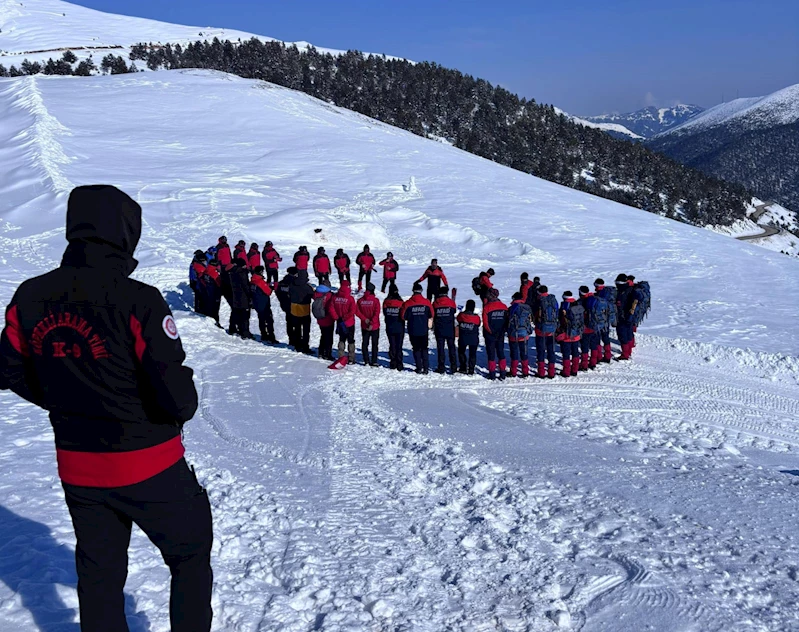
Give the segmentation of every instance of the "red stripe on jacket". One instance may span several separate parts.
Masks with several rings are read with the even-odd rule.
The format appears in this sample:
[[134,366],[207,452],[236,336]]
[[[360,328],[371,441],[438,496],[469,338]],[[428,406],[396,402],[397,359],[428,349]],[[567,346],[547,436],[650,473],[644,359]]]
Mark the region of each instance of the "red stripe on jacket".
[[27,341],[22,330],[18,317],[17,306],[15,305],[7,311],[6,322],[6,334],[13,348],[19,353],[25,357],[30,355]]
[[149,448],[124,452],[85,452],[57,449],[57,457],[59,476],[64,483],[85,487],[110,488],[132,485],[148,479],[162,472],[180,460],[185,452],[181,437],[177,436],[170,440]]

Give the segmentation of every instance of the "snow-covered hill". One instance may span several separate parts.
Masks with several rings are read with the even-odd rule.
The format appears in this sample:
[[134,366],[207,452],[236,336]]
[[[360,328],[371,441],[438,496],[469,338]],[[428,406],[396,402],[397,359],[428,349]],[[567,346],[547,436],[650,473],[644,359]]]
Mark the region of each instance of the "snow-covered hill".
[[642,140],[644,137],[632,131],[623,125],[615,122],[597,122],[592,120],[571,115],[555,107],[555,111],[565,116],[577,124],[592,128],[599,129],[617,137],[629,140]]
[[694,105],[679,104],[668,108],[660,108],[652,106],[633,112],[623,114],[615,113],[596,116],[582,117],[587,121],[602,125],[618,125],[623,127],[639,137],[649,138],[680,125],[695,118],[705,110],[701,107]]
[[[799,333],[794,325],[799,291],[799,262],[763,249],[558,186],[275,86],[212,72],[175,71],[102,77],[31,77],[0,80],[0,303],[6,304],[20,280],[59,264],[66,197],[75,184],[116,183],[143,204],[145,224],[136,276],[161,288],[173,309],[200,391],[200,411],[187,426],[188,455],[209,490],[216,521],[214,609],[216,630],[554,630],[798,630],[794,476],[799,469]],[[285,257],[299,245],[393,250],[399,261],[402,294],[435,255],[465,300],[474,274],[492,265],[504,299],[516,288],[520,271],[538,275],[557,293],[625,270],[652,282],[653,314],[641,329],[634,363],[609,365],[570,380],[489,382],[480,376],[425,376],[357,366],[335,374],[314,358],[231,338],[191,312],[186,276],[191,253],[226,233],[232,240],[273,241]],[[47,415],[2,392],[0,508],[0,631],[73,629],[76,615],[72,533],[57,477]],[[168,576],[155,549],[136,532],[127,587],[129,623],[133,632],[168,630]],[[281,316],[277,336],[286,340]]]
[[663,136],[682,136],[689,135],[721,126],[730,126],[751,131],[790,124],[799,120],[799,83],[763,97],[741,98],[715,106],[701,113],[687,121],[663,132]]
[[[127,58],[131,46],[138,43],[186,44],[200,40],[245,40],[255,37],[264,41],[276,41],[272,38],[224,28],[185,26],[136,17],[107,13],[59,0],[0,0],[0,62],[8,66],[26,59],[40,62],[51,58],[57,59],[64,50],[71,49],[81,59],[92,54],[96,60],[109,53]],[[336,54],[342,51],[318,47],[321,52]],[[306,48],[312,44],[302,41],[293,43],[299,48]]]

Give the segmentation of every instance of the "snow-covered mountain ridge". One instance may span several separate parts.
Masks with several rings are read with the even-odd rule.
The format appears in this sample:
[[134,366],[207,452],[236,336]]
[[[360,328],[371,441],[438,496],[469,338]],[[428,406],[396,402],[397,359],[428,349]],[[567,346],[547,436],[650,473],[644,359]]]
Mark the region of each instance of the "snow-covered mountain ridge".
[[680,125],[700,115],[704,110],[701,106],[679,104],[668,108],[660,108],[652,106],[633,112],[622,114],[616,113],[594,116],[582,117],[587,121],[602,125],[620,125],[640,137],[649,138]]

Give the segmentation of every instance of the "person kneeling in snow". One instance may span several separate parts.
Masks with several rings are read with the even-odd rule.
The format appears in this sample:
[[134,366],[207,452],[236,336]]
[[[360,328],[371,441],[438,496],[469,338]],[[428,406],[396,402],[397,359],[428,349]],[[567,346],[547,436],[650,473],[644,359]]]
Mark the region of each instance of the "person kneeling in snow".
[[157,289],[129,278],[138,263],[132,257],[141,234],[141,207],[118,188],[103,185],[78,187],[69,194],[66,234],[69,243],[59,268],[20,285],[7,308],[5,326],[0,337],[0,389],[8,389],[49,412],[55,436],[58,469],[77,540],[75,553],[81,631],[88,632],[127,631],[124,592],[132,524],[138,525],[160,551],[171,572],[170,622],[172,632],[208,632],[212,621],[212,518],[208,497],[184,459],[182,428],[199,406],[191,369],[183,365],[185,355],[171,311]]

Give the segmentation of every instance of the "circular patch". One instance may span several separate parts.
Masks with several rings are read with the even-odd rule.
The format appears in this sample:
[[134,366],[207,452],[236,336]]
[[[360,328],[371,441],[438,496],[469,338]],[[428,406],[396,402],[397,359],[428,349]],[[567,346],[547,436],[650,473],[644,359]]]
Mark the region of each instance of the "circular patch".
[[162,327],[165,333],[170,339],[177,340],[179,337],[176,324],[172,315],[167,315],[162,322]]

